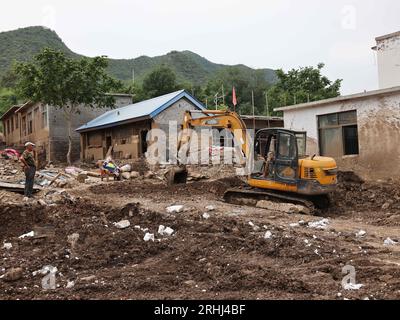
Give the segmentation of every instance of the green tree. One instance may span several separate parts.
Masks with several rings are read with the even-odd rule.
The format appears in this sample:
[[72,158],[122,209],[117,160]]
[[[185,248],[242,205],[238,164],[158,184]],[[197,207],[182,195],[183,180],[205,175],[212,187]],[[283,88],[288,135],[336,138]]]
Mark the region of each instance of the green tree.
[[[255,115],[256,114],[260,115],[265,114],[265,92],[270,86],[269,82],[267,81],[263,70],[259,70],[255,72],[250,72],[246,67],[234,67],[227,67],[219,71],[215,77],[208,82],[205,89],[205,93],[208,103],[209,109],[215,109],[215,96],[217,95],[221,98],[224,94],[225,100],[225,104],[230,106],[231,110],[233,108],[232,99],[232,90],[234,86],[237,97],[238,105],[236,110],[242,114],[252,114],[253,110],[252,105],[252,94],[254,94]],[[219,98],[218,104],[223,104],[223,99]]]
[[148,98],[152,98],[166,94],[176,91],[179,87],[177,82],[177,78],[175,72],[170,68],[164,65],[161,65],[155,69],[146,76],[143,81],[142,89]]
[[22,96],[34,102],[39,102],[53,106],[62,110],[67,124],[69,145],[67,156],[67,162],[71,165],[72,135],[72,115],[79,113],[79,107],[112,107],[115,103],[114,97],[106,94],[115,90],[121,89],[122,85],[119,81],[115,80],[106,74],[107,60],[105,57],[74,59],[67,58],[63,52],[45,48],[42,52],[36,55],[32,63],[18,63],[15,67],[15,71],[18,76],[17,87]]
[[327,77],[322,75],[321,72],[325,65],[321,63],[316,67],[305,67],[297,69],[293,69],[286,73],[282,70],[277,70],[278,82],[267,91],[270,111],[272,115],[274,108],[302,103],[311,102],[336,97],[340,95],[340,89],[342,80],[339,79],[334,81],[329,80]]

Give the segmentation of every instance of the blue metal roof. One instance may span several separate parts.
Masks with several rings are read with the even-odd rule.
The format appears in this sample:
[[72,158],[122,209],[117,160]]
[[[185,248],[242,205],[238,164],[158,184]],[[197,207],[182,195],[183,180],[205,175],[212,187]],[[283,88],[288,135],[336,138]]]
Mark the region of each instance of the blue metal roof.
[[75,130],[81,132],[97,129],[115,126],[122,123],[133,122],[153,118],[176,102],[183,98],[187,99],[194,105],[200,109],[206,109],[204,105],[184,90],[180,90],[175,92],[137,103],[109,111],[94,119]]

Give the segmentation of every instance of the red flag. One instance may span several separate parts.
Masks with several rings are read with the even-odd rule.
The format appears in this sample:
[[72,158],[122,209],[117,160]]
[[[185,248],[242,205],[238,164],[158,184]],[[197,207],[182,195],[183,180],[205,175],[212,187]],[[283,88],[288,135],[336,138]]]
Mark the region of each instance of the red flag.
[[235,107],[236,107],[237,103],[237,99],[236,94],[235,87],[233,87],[232,96],[232,102]]

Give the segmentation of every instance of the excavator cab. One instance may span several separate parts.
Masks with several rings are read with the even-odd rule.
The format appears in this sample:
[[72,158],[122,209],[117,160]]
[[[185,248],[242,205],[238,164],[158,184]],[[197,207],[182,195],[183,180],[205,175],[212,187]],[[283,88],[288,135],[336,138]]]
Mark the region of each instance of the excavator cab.
[[303,157],[305,153],[306,133],[304,132],[297,132],[281,129],[265,129],[258,132],[255,139],[255,171],[252,175],[252,178],[259,179],[267,179],[290,184],[296,184],[299,177],[298,162],[299,157]]
[[280,191],[291,192],[310,196],[327,194],[335,190],[336,184],[336,162],[331,158],[313,156],[311,157],[306,155],[306,132],[295,131],[284,129],[271,128],[261,130],[256,134],[255,141],[255,153],[254,172],[250,175],[249,184],[250,186],[263,189],[270,189]]

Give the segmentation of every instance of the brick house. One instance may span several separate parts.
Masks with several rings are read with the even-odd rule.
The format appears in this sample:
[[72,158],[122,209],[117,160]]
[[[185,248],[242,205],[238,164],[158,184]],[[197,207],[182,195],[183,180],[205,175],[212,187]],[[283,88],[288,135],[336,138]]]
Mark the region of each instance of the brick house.
[[[6,146],[9,147],[21,148],[28,140],[36,143],[40,162],[65,162],[68,149],[68,130],[64,116],[63,111],[57,108],[39,103],[28,102],[24,104],[11,107],[0,119],[3,124],[4,137]],[[75,132],[75,128],[111,109],[98,108],[80,107],[80,113],[73,116],[72,123],[72,127],[73,131],[72,136],[73,141],[71,158],[74,161],[79,159],[80,151],[80,141],[79,134]],[[132,100],[132,96],[123,94],[115,94],[116,108],[131,104]]]

